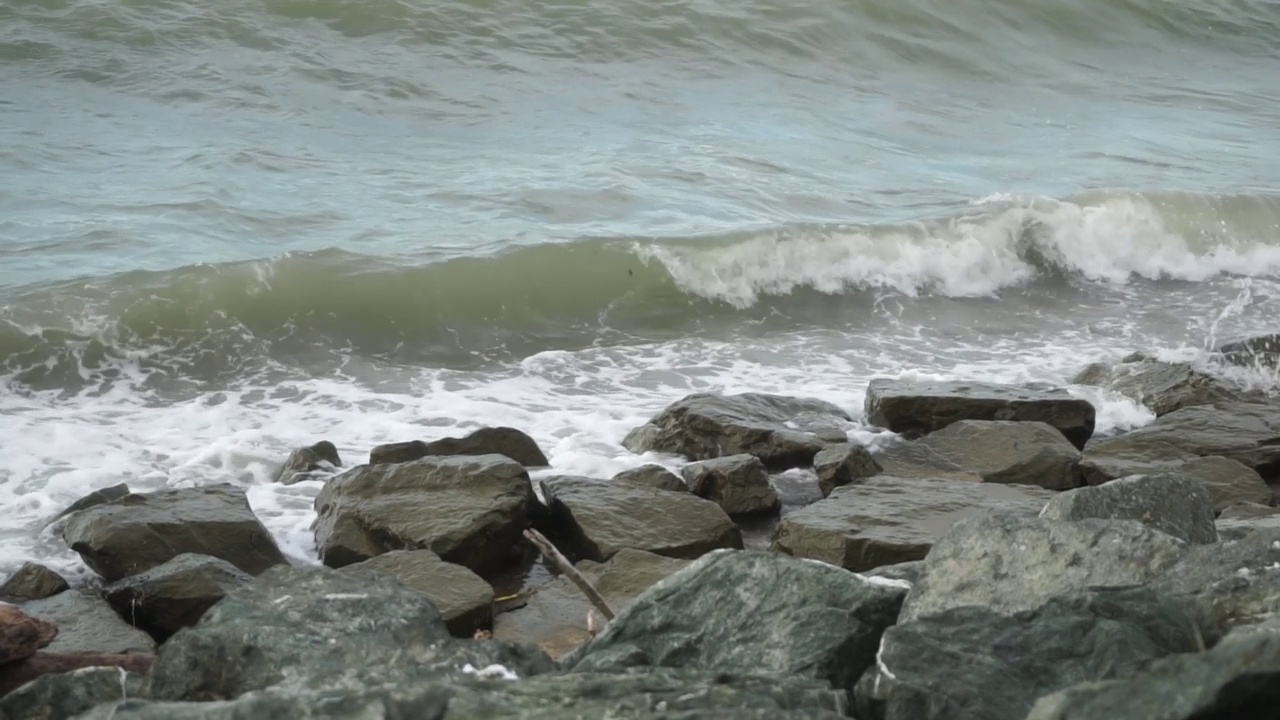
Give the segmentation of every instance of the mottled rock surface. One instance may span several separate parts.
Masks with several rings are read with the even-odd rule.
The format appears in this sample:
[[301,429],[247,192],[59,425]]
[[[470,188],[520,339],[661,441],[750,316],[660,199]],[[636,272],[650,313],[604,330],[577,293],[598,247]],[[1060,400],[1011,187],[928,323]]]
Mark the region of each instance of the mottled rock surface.
[[145,697],[145,677],[135,673],[123,672],[118,667],[90,666],[61,673],[43,674],[6,694],[0,680],[0,718],[7,720],[68,720],[100,704]]
[[692,463],[682,467],[682,474],[691,492],[695,495],[715,502],[731,516],[747,515],[773,512],[778,510],[780,502],[777,494],[771,486],[767,469],[757,457],[747,454],[740,454]]
[[127,622],[102,598],[85,588],[67,591],[46,599],[28,602],[22,606],[24,612],[58,626],[58,634],[55,640],[44,649],[49,653],[60,654],[92,653],[109,655],[134,653],[149,654],[155,651],[156,643],[148,634]]
[[815,456],[814,466],[818,479],[819,487],[823,497],[828,497],[836,487],[857,483],[883,472],[883,468],[863,445],[851,443],[839,443],[825,448]]
[[204,613],[233,589],[248,584],[253,578],[224,560],[203,555],[183,554],[165,563],[140,574],[123,579],[105,587],[102,594],[121,616],[162,642],[184,627],[194,625]]
[[1049,500],[1040,517],[1051,520],[1079,520],[1089,518],[1116,519],[1132,519],[1190,543],[1215,543],[1218,538],[1215,525],[1213,499],[1207,489],[1197,481],[1181,475],[1136,475],[1111,481],[1103,485],[1076,489],[1061,494]]
[[993,421],[959,420],[918,440],[891,447],[876,458],[883,466],[892,467],[896,462],[947,471],[959,470],[972,473],[988,483],[1036,485],[1057,491],[1078,487],[1084,483],[1079,466],[1080,452],[1058,431],[1046,423],[1029,421]]
[[20,602],[46,598],[67,590],[69,586],[65,579],[55,572],[40,564],[26,562],[0,586],[0,601]]
[[58,634],[58,629],[55,624],[43,619],[29,615],[16,606],[0,604],[0,664],[8,663],[34,655],[37,651],[51,643]]
[[392,551],[362,562],[342,567],[341,572],[372,572],[388,576],[421,593],[431,601],[440,612],[450,633],[456,637],[472,637],[477,629],[492,626],[494,591],[488,583],[466,567],[446,562],[429,550],[409,551]]

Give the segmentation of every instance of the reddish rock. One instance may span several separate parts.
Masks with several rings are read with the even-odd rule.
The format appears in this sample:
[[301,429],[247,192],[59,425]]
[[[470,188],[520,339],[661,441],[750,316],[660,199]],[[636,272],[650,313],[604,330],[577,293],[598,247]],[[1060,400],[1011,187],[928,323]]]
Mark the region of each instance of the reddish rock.
[[36,678],[48,674],[60,674],[87,667],[118,667],[132,673],[145,674],[149,672],[154,660],[154,655],[146,654],[69,654],[38,653],[19,661],[0,665],[0,697]]
[[51,623],[25,614],[17,606],[0,604],[0,664],[9,663],[32,656],[40,649],[50,644],[58,634],[58,628]]

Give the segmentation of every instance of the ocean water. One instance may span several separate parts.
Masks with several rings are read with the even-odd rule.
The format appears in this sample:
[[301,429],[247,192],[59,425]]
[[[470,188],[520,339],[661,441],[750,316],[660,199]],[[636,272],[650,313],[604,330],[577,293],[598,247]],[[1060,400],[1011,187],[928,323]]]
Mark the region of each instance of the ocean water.
[[[824,397],[858,414],[872,376],[1065,382],[1083,365],[1141,350],[1210,366],[1206,351],[1225,338],[1280,329],[1280,9],[1275,0],[580,0],[0,0],[0,575],[31,559],[81,578],[87,571],[45,524],[66,505],[93,489],[126,481],[136,490],[230,482],[247,487],[252,505],[291,556],[314,562],[309,526],[318,483],[276,486],[271,475],[291,448],[329,438],[351,466],[378,443],[457,434],[488,423],[524,428],[546,449],[555,471],[602,477],[660,457],[634,456],[619,445],[626,431],[689,391],[754,391]],[[1101,433],[1149,423],[1150,414],[1120,397],[1072,386],[1099,405]],[[849,435],[872,445],[893,439],[859,421]],[[1242,383],[1268,384],[1266,374],[1232,370]]]

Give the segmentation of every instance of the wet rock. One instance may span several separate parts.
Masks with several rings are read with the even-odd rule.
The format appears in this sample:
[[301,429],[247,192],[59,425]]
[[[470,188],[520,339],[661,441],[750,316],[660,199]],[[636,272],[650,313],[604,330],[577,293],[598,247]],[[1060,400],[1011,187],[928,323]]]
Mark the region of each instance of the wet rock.
[[1041,384],[1018,386],[964,381],[954,382],[918,382],[875,378],[870,382],[866,396],[865,411],[869,422],[904,435],[917,436],[933,433],[955,422],[965,420],[1043,422],[1057,429],[1079,450],[1094,432],[1096,411],[1088,401],[1071,396],[1066,390]]
[[343,567],[342,572],[374,572],[391,577],[426,596],[439,610],[450,633],[456,637],[472,637],[477,629],[491,627],[493,620],[494,591],[490,585],[466,567],[446,562],[429,550],[392,551],[362,562]]
[[55,640],[44,649],[50,654],[149,654],[155,652],[156,644],[150,636],[122,619],[105,600],[88,590],[79,589],[67,591],[46,599],[29,602],[23,605],[23,611],[57,626],[58,634]]
[[49,597],[64,591],[69,587],[65,579],[55,572],[40,564],[26,562],[0,587],[0,600],[9,599],[18,602]]
[[[31,682],[51,682],[57,685],[70,683],[76,676],[66,674],[86,668],[110,668],[109,672],[116,676],[117,688],[123,682],[128,687],[126,673],[143,674],[148,672],[154,660],[154,656],[147,654],[109,654],[87,653],[59,654],[40,652],[34,655],[19,661],[0,666],[0,713],[10,708],[34,712],[34,717],[44,720],[54,717],[53,711],[78,697],[84,699],[85,690],[76,689],[47,706],[24,706],[21,694],[13,704],[9,703],[11,691],[24,692]],[[64,683],[57,682],[58,677],[68,678]],[[0,718],[10,719],[0,714]]]
[[976,474],[985,482],[994,483],[1037,485],[1055,490],[1063,490],[1078,487],[1084,483],[1079,467],[1080,453],[1063,435],[1048,424],[1032,421],[993,421],[959,420],[916,441],[902,444],[887,450],[878,458],[883,465],[902,462],[925,466],[936,463],[939,470],[948,471],[958,469]]
[[1117,588],[1078,592],[1055,597],[1036,609],[1007,615],[982,607],[958,607],[887,629],[875,665],[858,684],[857,710],[859,718],[896,720],[1022,720],[1039,696],[1082,682],[1125,677],[1138,671],[1153,659],[1200,649],[1193,621],[1183,604],[1144,588]]
[[29,657],[52,642],[59,633],[56,625],[43,619],[26,614],[14,605],[0,604],[0,665]]
[[[587,617],[590,605],[576,585],[562,576],[538,589],[529,599],[525,607],[495,617],[493,635],[495,639],[532,642],[552,657],[558,659],[590,639],[587,629]],[[691,561],[670,558],[639,550],[623,549],[603,564],[584,559],[575,566],[597,589],[616,613],[626,610],[644,590],[687,565]],[[598,618],[599,626],[604,626],[604,618]]]
[[785,516],[774,533],[772,549],[791,555],[818,560],[858,572],[903,562],[923,559],[935,542],[957,521],[987,508],[995,507],[1017,509],[1033,517],[1052,496],[1051,492],[1037,487],[978,483],[964,481],[907,479],[879,475],[861,484],[836,488],[829,497]]
[[249,584],[253,577],[223,560],[198,554],[182,554],[163,564],[137,575],[123,579],[103,588],[103,594],[119,615],[148,633],[159,642],[163,642],[180,629],[194,625],[204,613],[233,589]]
[[148,493],[136,493],[80,511],[69,518],[63,529],[64,540],[95,571],[108,583],[151,569],[185,553],[204,554],[222,559],[251,574],[257,574],[274,565],[286,562],[271,535],[253,513],[243,490],[226,484],[198,488],[165,490]]
[[928,616],[955,607],[970,605],[986,607],[1005,614],[1034,609],[1056,595],[1086,589],[1140,584],[1159,577],[1187,554],[1188,544],[1133,520],[1099,520],[1059,521],[1032,517],[1001,510],[985,510],[955,523],[934,545],[925,562],[924,573],[912,589],[901,614],[902,621]]
[[1131,452],[1122,444],[1115,444],[1107,452],[1087,450],[1082,460],[1081,467],[1087,484],[1097,485],[1122,477],[1134,475],[1177,475],[1197,481],[1206,487],[1212,497],[1216,513],[1237,502],[1270,503],[1273,492],[1257,472],[1235,460],[1218,456],[1199,457],[1170,446],[1137,448]]
[[846,441],[845,428],[850,421],[848,414],[837,406],[821,400],[754,393],[731,395],[697,393],[672,403],[646,424],[631,431],[623,440],[623,446],[635,453],[652,451],[681,455],[693,460],[704,460],[745,453],[758,457],[771,472],[810,466],[815,455],[829,443]]
[[613,483],[572,476],[559,476],[542,481],[543,494],[550,506],[551,522],[565,534],[571,547],[560,548],[573,555],[603,563],[624,548],[632,548],[670,557],[692,559],[718,548],[742,548],[741,532],[718,504],[686,493],[674,493],[630,483]]
[[1280,334],[1270,334],[1241,339],[1221,344],[1217,350],[1227,362],[1244,367],[1275,368],[1280,362]]
[[823,497],[829,496],[834,488],[856,483],[881,473],[883,469],[867,449],[861,445],[850,443],[841,443],[826,447],[815,456],[814,467],[817,474],[819,486]]
[[828,681],[833,688],[849,689],[872,663],[883,631],[894,623],[906,591],[874,582],[831,566],[764,552],[722,551],[703,558],[649,588],[597,636],[563,660],[562,666],[571,672],[604,671],[647,665],[732,673],[754,673]]
[[380,445],[371,451],[370,464],[394,463],[407,462],[430,456],[475,456],[495,454],[502,455],[526,466],[535,467],[546,466],[550,463],[533,438],[518,429],[502,426],[480,428],[461,438],[449,437],[429,442],[413,441]]
[[612,482],[624,482],[635,483],[663,490],[679,492],[689,492],[688,486],[680,477],[664,467],[656,464],[647,464],[637,467],[622,471],[612,478]]
[[863,574],[874,582],[877,578],[898,583],[905,583],[907,588],[915,584],[923,572],[924,564],[921,560],[897,563],[878,567]]
[[[64,672],[40,675],[7,693],[4,681],[0,679],[0,718],[7,720],[69,720],[100,704],[145,697],[146,684],[144,676],[130,672],[122,672],[118,666],[88,666]],[[135,659],[139,656],[121,656]]]
[[320,441],[311,446],[297,449],[292,452],[275,475],[274,482],[287,485],[308,480],[323,479],[333,474],[342,464],[336,447],[330,441]]
[[50,524],[53,524],[74,513],[94,506],[115,501],[132,494],[127,484],[121,483],[116,485],[94,491],[74,502],[59,514]]
[[365,560],[395,549],[429,549],[445,560],[484,574],[519,555],[524,541],[521,535],[537,502],[525,467],[503,455],[462,456],[430,456],[403,463],[358,466],[329,481],[315,499],[317,519],[314,529],[321,560],[327,565],[336,568]]
[[717,503],[731,516],[747,515],[774,512],[779,509],[779,498],[770,484],[768,472],[763,464],[757,457],[747,454],[740,454],[692,463],[682,468],[682,474],[693,494]]
[[1185,407],[1242,399],[1243,392],[1228,386],[1220,380],[1197,370],[1187,363],[1169,363],[1141,356],[1098,372],[1089,372],[1087,377],[1078,375],[1075,382],[1098,386],[1116,392],[1144,405],[1158,417]]
[[1097,486],[1081,488],[1063,493],[1049,500],[1040,516],[1050,520],[1079,520],[1087,518],[1118,519],[1132,519],[1190,543],[1214,543],[1218,539],[1214,521],[1213,499],[1206,488],[1198,481],[1179,475],[1134,475]]

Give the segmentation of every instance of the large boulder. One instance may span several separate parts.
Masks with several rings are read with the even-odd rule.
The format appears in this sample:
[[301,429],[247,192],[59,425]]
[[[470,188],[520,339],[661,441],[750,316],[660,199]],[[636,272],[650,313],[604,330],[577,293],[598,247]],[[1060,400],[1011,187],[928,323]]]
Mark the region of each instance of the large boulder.
[[377,446],[370,452],[370,464],[407,462],[429,456],[485,455],[496,454],[505,456],[526,466],[540,467],[549,465],[549,461],[534,439],[522,431],[510,427],[501,426],[480,428],[461,438],[448,437],[429,442],[411,441]]
[[5,689],[0,680],[0,718],[7,720],[68,720],[88,711],[100,704],[145,697],[145,676],[128,672],[114,666],[89,666],[61,673],[43,674],[5,694]]
[[650,587],[597,636],[564,659],[561,665],[569,671],[610,671],[637,666],[660,666],[721,672],[763,674],[822,680],[839,689],[850,689],[873,662],[883,631],[895,622],[905,591],[828,565],[764,552],[722,551],[703,558]]
[[1158,417],[1185,407],[1242,399],[1243,392],[1228,386],[1220,380],[1193,368],[1190,364],[1165,362],[1142,356],[1137,356],[1102,370],[1077,377],[1079,383],[1099,386],[1125,396],[1144,405]]
[[26,562],[0,586],[0,601],[14,601],[19,602],[45,598],[67,590],[69,586],[65,579],[55,572],[40,564]]
[[148,493],[135,493],[82,510],[69,517],[63,529],[64,540],[88,565],[109,583],[151,569],[185,553],[201,554],[223,559],[253,576],[286,561],[271,535],[251,510],[244,491],[227,483],[197,488],[164,490]]
[[960,420],[1043,422],[1057,429],[1079,450],[1093,434],[1097,411],[1088,401],[1071,396],[1066,390],[1041,384],[1032,384],[1019,386],[965,381],[941,382],[917,382],[882,378],[871,380],[866,394],[865,411],[869,422],[903,435],[918,436],[934,432]]
[[429,550],[390,551],[368,560],[343,567],[341,572],[366,572],[386,575],[423,594],[436,606],[451,634],[457,637],[472,637],[476,630],[492,626],[494,591],[489,584],[466,567],[446,562]]
[[786,515],[780,523],[773,536],[773,549],[791,555],[819,560],[857,572],[897,563],[923,559],[937,540],[958,520],[988,508],[1020,509],[1026,515],[1035,516],[1054,493],[1037,487],[978,483],[965,481],[909,479],[878,475],[860,484],[836,488],[830,497]]
[[1217,542],[1213,499],[1206,488],[1198,481],[1179,475],[1152,476],[1135,475],[1098,486],[1086,487],[1065,492],[1049,500],[1040,516],[1052,520],[1078,520],[1087,518],[1132,519],[1191,543],[1207,544]]
[[1244,367],[1273,368],[1280,364],[1280,334],[1268,334],[1228,341],[1218,346],[1217,351],[1227,362]]
[[[541,587],[529,597],[526,606],[497,616],[494,623],[493,634],[495,639],[534,642],[551,657],[558,659],[589,640],[587,619],[591,606],[582,593],[568,578],[562,576]],[[639,550],[623,549],[604,563],[582,560],[574,566],[589,580],[615,612],[624,611],[647,588],[689,564],[688,560],[670,558]]]
[[741,531],[718,504],[687,493],[675,493],[632,483],[614,483],[573,476],[560,476],[542,480],[542,489],[550,507],[551,523],[567,538],[569,554],[603,563],[624,548],[638,549],[669,557],[693,559],[718,548],[742,548]]
[[1182,541],[1133,520],[1088,519],[1075,521],[1048,520],[1001,510],[987,510],[956,522],[935,544],[925,560],[925,571],[912,589],[902,611],[902,622],[966,605],[984,606],[1007,615],[1036,608],[1055,595],[1084,589],[1142,584],[1160,576],[1185,556],[1189,546]]
[[142,573],[118,581],[103,588],[103,595],[119,614],[161,643],[182,628],[194,625],[204,613],[232,590],[248,584],[252,577],[224,560],[198,554],[182,554],[163,564]]
[[60,654],[149,654],[155,651],[156,643],[148,634],[122,619],[110,605],[98,595],[86,589],[77,589],[64,592],[46,599],[28,602],[22,606],[24,612],[53,624],[58,628],[57,638],[45,648],[46,652]]
[[1114,588],[1083,591],[1055,597],[1035,609],[1007,615],[982,607],[957,607],[887,629],[875,663],[858,685],[858,717],[873,720],[1022,720],[1039,696],[1082,682],[1125,677],[1142,669],[1152,659],[1199,649],[1194,623],[1183,604],[1144,588]]
[[837,406],[821,400],[755,393],[732,395],[698,393],[686,397],[668,406],[646,424],[632,430],[623,440],[623,446],[635,453],[652,451],[681,455],[693,460],[703,460],[744,453],[757,456],[772,472],[811,465],[814,456],[829,443],[846,441],[845,429],[851,420],[848,414]]
[[98,505],[115,501],[131,494],[131,491],[126,483],[119,484],[95,490],[77,500],[58,514],[48,525],[54,526],[67,517],[82,510]]
[[323,479],[331,475],[342,465],[339,453],[333,443],[326,440],[318,442],[310,446],[297,449],[291,452],[274,477],[274,481],[282,484],[289,485],[308,480]]
[[815,456],[813,465],[818,479],[819,488],[823,497],[828,497],[836,487],[857,483],[881,473],[884,469],[863,445],[851,443],[841,443],[826,447]]
[[689,492],[689,487],[682,478],[661,465],[651,463],[621,471],[612,478],[610,482],[620,482],[635,483],[659,489],[677,492]]
[[1034,421],[1001,421],[959,420],[918,440],[897,445],[883,452],[877,459],[884,466],[892,467],[896,463],[904,463],[946,471],[960,470],[975,474],[985,482],[994,483],[1037,485],[1054,490],[1063,490],[1078,487],[1084,483],[1079,466],[1080,452],[1059,432],[1048,424]]
[[749,515],[774,512],[778,510],[780,503],[778,496],[770,484],[768,472],[763,463],[755,456],[748,454],[740,454],[692,463],[682,467],[682,474],[693,494],[717,503],[731,516]]
[[358,466],[329,481],[315,498],[317,517],[314,529],[319,556],[326,565],[336,568],[365,560],[395,549],[429,549],[445,560],[484,573],[500,566],[520,552],[523,532],[537,503],[526,469],[519,463],[503,455],[430,456],[409,462]]
[[1272,501],[1273,492],[1256,471],[1235,460],[1219,456],[1200,457],[1163,442],[1152,443],[1140,442],[1132,445],[1121,442],[1096,447],[1090,446],[1082,456],[1081,467],[1086,484],[1097,485],[1119,478],[1134,475],[1179,475],[1200,482],[1211,494],[1216,512],[1220,512],[1228,506],[1240,502],[1267,504]]
[[42,648],[50,644],[58,634],[58,629],[55,624],[43,619],[26,614],[16,606],[0,603],[0,665],[16,661],[33,655]]

